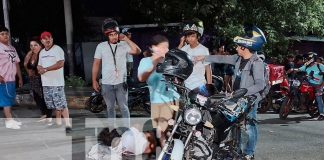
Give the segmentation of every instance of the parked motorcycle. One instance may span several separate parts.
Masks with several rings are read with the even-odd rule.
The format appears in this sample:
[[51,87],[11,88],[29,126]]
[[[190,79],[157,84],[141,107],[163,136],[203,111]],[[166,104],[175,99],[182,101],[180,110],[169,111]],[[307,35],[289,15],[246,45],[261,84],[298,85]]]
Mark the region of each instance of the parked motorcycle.
[[279,115],[280,119],[286,119],[290,112],[293,110],[297,111],[303,108],[307,109],[307,113],[312,117],[315,117],[319,115],[315,98],[315,89],[314,87],[309,85],[307,81],[307,76],[305,72],[298,72],[300,73],[296,74],[295,78],[290,80],[289,83],[291,87],[290,86],[290,91],[286,97],[280,108]]
[[[139,83],[135,85],[129,85],[128,98],[128,105],[130,112],[134,111],[135,109],[140,110],[144,110],[147,114],[151,114],[150,107],[150,99],[149,90],[146,84],[144,83]],[[92,94],[86,102],[86,109],[94,113],[99,113],[105,109],[106,105],[102,95],[101,96],[101,92],[93,92]]]
[[258,112],[260,113],[264,113],[270,110],[272,110],[277,113],[279,113],[280,107],[289,91],[289,86],[288,81],[286,78],[282,83],[271,86],[269,92],[266,97],[259,102]]
[[259,102],[258,111],[260,113],[264,113],[271,109],[272,110],[277,113],[279,113],[280,107],[283,102],[284,99],[288,92],[289,86],[288,81],[285,77],[284,70],[284,66],[271,64],[267,64],[266,68],[269,73],[269,82],[271,85],[269,92],[264,99],[263,99]]
[[146,83],[139,83],[138,85],[132,86],[129,87],[128,98],[128,104],[130,112],[134,111],[135,109],[138,110],[144,110],[147,114],[151,114],[150,98],[149,89]]

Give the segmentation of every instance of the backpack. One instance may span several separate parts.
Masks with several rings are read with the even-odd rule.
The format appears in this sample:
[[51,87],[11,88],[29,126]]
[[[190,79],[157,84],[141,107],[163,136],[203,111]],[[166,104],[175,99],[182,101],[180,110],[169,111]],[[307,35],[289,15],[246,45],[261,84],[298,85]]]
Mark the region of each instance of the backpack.
[[[260,91],[259,92],[262,98],[265,98],[269,92],[271,87],[271,85],[269,81],[269,72],[267,70],[267,64],[263,62],[264,66],[264,70],[265,84],[264,88]],[[253,66],[254,60],[251,65],[250,74],[253,78],[254,81],[253,70]]]
[[[264,88],[260,91],[259,90],[259,94],[260,94],[262,98],[265,98],[268,93],[269,93],[271,86],[271,84],[269,82],[269,72],[267,72],[267,68],[266,70],[267,64],[263,62],[264,66],[264,72],[265,80],[265,84]],[[252,61],[252,62],[250,70],[250,74],[252,77],[254,81],[253,69],[253,65],[256,60]],[[236,62],[238,61],[240,57],[238,57],[236,61]]]

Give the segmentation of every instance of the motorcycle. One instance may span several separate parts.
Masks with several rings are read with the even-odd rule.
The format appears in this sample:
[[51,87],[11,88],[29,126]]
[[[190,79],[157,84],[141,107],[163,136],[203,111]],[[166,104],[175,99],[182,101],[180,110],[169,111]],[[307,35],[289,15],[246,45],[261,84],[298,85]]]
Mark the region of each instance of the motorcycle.
[[315,89],[314,87],[309,85],[307,81],[307,76],[305,72],[301,72],[297,74],[296,73],[296,78],[289,81],[290,86],[290,91],[286,97],[280,108],[279,115],[280,119],[286,119],[290,112],[294,110],[295,111],[299,112],[300,109],[303,108],[307,109],[307,113],[313,118],[319,115],[317,107],[317,104],[315,100]]
[[131,112],[135,110],[135,109],[140,110],[144,110],[147,114],[151,114],[151,110],[149,89],[147,85],[144,83],[139,83],[139,84],[135,86],[131,86],[130,85],[128,95],[129,93],[128,100],[128,104],[130,111]]
[[[142,109],[146,112],[145,113],[149,114],[151,113],[150,108],[149,90],[146,84],[144,83],[140,83],[138,84],[129,86],[128,97],[128,105],[130,112],[134,111],[136,109]],[[93,92],[92,94],[86,102],[85,104],[86,106],[85,110],[86,109],[94,113],[99,113],[103,111],[106,107],[106,105],[102,95],[101,96],[101,92]]]
[[268,70],[269,74],[269,82],[271,86],[268,93],[259,103],[258,108],[258,112],[260,113],[264,113],[271,109],[275,112],[279,114],[280,107],[283,102],[289,91],[289,85],[288,81],[285,77],[284,70],[284,66],[278,65],[268,64],[266,68]]
[[[224,157],[230,155],[237,158],[242,157],[240,150],[240,145],[241,122],[245,119],[256,99],[256,96],[244,96],[248,90],[244,89],[241,89],[233,93],[233,95],[229,97],[225,94],[207,95],[200,92],[193,91],[189,92],[189,90],[177,82],[167,80],[167,82],[171,82],[177,89],[181,96],[180,107],[172,106],[171,107],[175,112],[174,119],[169,120],[168,138],[158,157],[158,160],[165,160],[172,159],[176,160],[185,159],[224,159]],[[226,130],[222,134],[226,135],[223,139],[219,140],[219,145],[214,145],[217,130],[212,123],[213,119],[211,114],[217,114],[219,119],[226,123]],[[198,89],[199,91],[204,90],[209,87],[203,87]]]
[[271,86],[271,87],[268,94],[267,93],[266,97],[259,102],[258,111],[260,113],[264,113],[271,109],[272,110],[277,113],[279,113],[280,107],[283,102],[289,91],[289,86],[288,81],[289,80],[285,79],[284,80],[282,83]]

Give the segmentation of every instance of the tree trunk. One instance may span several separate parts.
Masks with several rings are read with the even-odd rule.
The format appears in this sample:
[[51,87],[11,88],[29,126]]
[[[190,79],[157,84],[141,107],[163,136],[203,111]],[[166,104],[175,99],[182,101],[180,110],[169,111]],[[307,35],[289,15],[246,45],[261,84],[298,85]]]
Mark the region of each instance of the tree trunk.
[[[9,38],[10,36],[11,37],[10,32],[10,27],[9,18],[8,3],[9,3],[8,0],[2,0],[3,7],[3,11],[4,19],[5,27],[8,28],[9,32]],[[10,44],[11,44],[11,40],[12,39],[10,37],[9,43]]]
[[64,8],[65,22],[66,34],[67,52],[68,56],[69,72],[69,76],[74,75],[74,66],[73,49],[73,26],[72,17],[71,4],[71,0],[63,0],[64,4]]

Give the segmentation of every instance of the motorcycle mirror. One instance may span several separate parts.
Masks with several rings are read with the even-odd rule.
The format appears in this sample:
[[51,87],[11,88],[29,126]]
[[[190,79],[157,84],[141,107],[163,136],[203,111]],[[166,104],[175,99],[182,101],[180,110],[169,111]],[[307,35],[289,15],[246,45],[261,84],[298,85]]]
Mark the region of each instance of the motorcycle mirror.
[[248,90],[246,88],[243,88],[239,89],[233,92],[235,93],[232,94],[232,98],[234,99],[239,98],[243,96],[247,93]]

